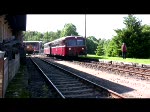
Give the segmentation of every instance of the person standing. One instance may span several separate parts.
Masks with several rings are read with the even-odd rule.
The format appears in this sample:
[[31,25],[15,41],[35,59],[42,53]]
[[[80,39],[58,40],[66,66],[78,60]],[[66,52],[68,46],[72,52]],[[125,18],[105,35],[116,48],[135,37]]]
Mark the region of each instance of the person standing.
[[123,43],[121,47],[122,53],[123,60],[124,59],[126,59],[127,48],[125,43]]

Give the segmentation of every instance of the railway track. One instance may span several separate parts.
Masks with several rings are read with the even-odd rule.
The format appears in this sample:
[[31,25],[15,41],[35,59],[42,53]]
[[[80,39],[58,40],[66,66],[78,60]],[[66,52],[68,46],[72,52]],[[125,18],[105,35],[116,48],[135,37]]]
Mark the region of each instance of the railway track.
[[38,58],[32,58],[32,59],[35,64],[40,70],[43,74],[49,83],[50,84],[51,84],[57,93],[63,98],[126,98],[121,95],[106,88],[88,80],[79,76],[76,74],[68,71],[58,66],[57,66],[50,62],[46,60]]
[[112,73],[120,75],[127,75],[135,77],[139,77],[143,79],[148,80],[150,79],[150,68],[137,67],[137,66],[129,64],[119,63],[114,63],[114,65],[111,61],[109,62],[103,63],[105,62],[94,62],[90,63],[77,61],[73,61],[73,63],[80,65],[84,67],[93,69],[98,70],[104,71],[110,73]]
[[[100,61],[96,60],[98,59],[81,58],[75,58],[73,59],[69,58],[71,59],[60,58],[56,59],[58,58],[51,57],[52,59],[50,60],[61,60],[59,59],[72,62],[75,64],[80,65],[86,68],[89,68],[97,70],[104,71],[109,73],[113,73],[119,75],[126,75],[131,76],[137,78],[141,78],[143,80],[150,80],[150,67],[144,66],[145,65],[140,66],[133,63],[128,64],[121,62],[120,63],[118,62],[106,61],[108,62]],[[47,57],[47,59],[50,59],[50,57]],[[44,57],[43,57],[41,58],[46,58]]]
[[45,79],[39,70],[35,66],[30,57],[26,57],[28,58],[26,60],[28,64],[27,63],[28,77],[28,83],[29,97],[32,98],[61,98],[61,96],[60,96],[56,93],[54,88],[46,82],[48,81],[46,80]]

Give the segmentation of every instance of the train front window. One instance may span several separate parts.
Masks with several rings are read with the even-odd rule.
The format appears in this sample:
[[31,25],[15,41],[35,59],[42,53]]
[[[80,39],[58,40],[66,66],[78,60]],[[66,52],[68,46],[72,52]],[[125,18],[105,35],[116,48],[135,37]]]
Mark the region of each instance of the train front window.
[[77,46],[83,46],[84,44],[84,40],[77,40]]
[[76,46],[77,45],[76,40],[67,40],[67,46]]

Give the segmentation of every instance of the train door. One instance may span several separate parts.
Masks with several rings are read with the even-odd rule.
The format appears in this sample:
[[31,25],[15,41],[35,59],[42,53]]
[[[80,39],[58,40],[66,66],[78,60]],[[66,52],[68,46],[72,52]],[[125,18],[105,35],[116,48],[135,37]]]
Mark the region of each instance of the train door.
[[67,40],[64,40],[63,43],[64,48],[63,49],[63,56],[66,56],[67,54]]
[[39,42],[39,52],[41,55],[42,51],[42,42]]
[[50,55],[52,55],[52,51],[51,44],[49,44],[49,51]]

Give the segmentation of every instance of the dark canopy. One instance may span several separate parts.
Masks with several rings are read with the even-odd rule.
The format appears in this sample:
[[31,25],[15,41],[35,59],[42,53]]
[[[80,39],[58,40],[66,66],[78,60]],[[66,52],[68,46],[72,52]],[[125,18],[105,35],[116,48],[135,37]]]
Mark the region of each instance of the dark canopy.
[[10,25],[11,28],[15,31],[20,31],[18,30],[25,31],[26,31],[26,14],[24,15],[6,15],[5,21],[6,20],[7,20],[9,25]]

